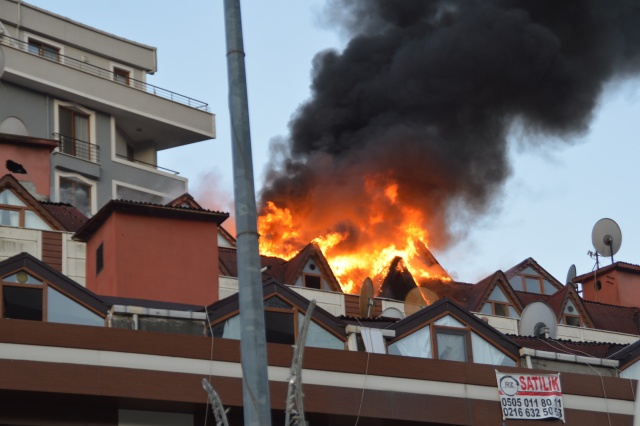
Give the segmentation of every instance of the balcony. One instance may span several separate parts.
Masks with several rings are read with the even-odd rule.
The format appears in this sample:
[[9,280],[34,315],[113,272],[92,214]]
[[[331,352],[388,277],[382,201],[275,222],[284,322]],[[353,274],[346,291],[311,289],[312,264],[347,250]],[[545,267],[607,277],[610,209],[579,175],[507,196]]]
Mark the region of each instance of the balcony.
[[162,88],[113,72],[61,54],[3,35],[0,38],[0,48],[4,53],[4,70],[2,80],[81,105],[94,110],[109,114],[114,117],[119,128],[124,131],[133,143],[153,141],[158,150],[166,149],[215,138],[214,116],[210,112],[207,104]]
[[54,133],[54,138],[59,141],[59,148],[60,152],[67,154],[80,159],[96,163],[99,163],[99,146],[92,143],[56,133]]
[[85,62],[66,56],[62,55],[55,51],[30,44],[26,42],[4,35],[0,35],[0,40],[2,44],[24,51],[61,64],[104,79],[120,83],[155,96],[161,97],[187,106],[195,109],[210,112],[208,104],[180,94],[128,77],[124,78],[121,74],[89,64]]

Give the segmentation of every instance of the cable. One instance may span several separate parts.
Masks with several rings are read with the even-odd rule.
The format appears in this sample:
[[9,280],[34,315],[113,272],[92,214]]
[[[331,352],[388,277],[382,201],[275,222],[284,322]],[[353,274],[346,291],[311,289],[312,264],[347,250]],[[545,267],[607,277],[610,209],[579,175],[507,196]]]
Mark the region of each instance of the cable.
[[[359,407],[357,417],[354,426],[357,426],[358,424],[361,413],[364,397],[366,386],[366,382],[368,375],[368,371],[370,355],[370,352],[367,351],[367,358],[365,370],[365,375],[363,385]],[[362,325],[359,319],[355,318],[360,326],[360,327],[362,331]]]
[[[209,369],[208,382],[211,386],[212,372],[213,360],[214,342],[214,338],[208,311],[207,306],[204,306],[206,316],[207,324],[209,331],[211,339],[210,358]],[[207,424],[209,408],[209,398],[207,398],[207,401],[205,414],[204,425],[206,426]]]

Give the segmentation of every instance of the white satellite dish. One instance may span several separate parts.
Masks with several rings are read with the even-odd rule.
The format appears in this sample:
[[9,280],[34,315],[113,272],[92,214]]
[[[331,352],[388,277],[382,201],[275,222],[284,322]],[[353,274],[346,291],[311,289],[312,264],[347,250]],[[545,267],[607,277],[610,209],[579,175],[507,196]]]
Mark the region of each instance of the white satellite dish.
[[522,313],[519,326],[519,334],[522,336],[530,336],[546,338],[556,338],[557,334],[557,319],[555,314],[548,304],[541,301],[537,301],[526,306]]
[[362,318],[370,318],[375,304],[373,296],[373,284],[371,279],[368,276],[364,281],[361,287],[360,293],[359,304],[359,313]]
[[404,319],[405,315],[398,309],[394,307],[389,307],[385,309],[381,313],[380,317],[391,318],[400,319]]
[[592,232],[592,243],[598,254],[607,257],[611,257],[612,263],[614,262],[613,256],[619,251],[622,241],[622,234],[619,226],[614,220],[607,218],[602,218],[594,226]]

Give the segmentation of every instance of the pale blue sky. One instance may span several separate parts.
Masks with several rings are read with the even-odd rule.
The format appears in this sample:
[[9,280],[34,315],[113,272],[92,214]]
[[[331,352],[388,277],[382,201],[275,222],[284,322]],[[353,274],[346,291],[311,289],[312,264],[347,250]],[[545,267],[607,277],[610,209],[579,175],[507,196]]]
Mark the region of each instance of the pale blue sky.
[[[435,251],[434,255],[456,280],[474,282],[499,269],[504,270],[531,256],[558,279],[564,281],[569,266],[576,263],[579,274],[591,271],[595,262],[586,253],[592,249],[591,229],[600,217],[612,217],[622,227],[623,243],[616,260],[639,264],[640,228],[637,211],[640,207],[636,186],[640,179],[640,80],[611,84],[603,98],[588,133],[567,143],[540,138],[531,145],[524,136],[512,138],[511,153],[513,172],[493,210],[470,224],[467,236],[447,251]],[[190,179],[190,192],[202,196],[203,187],[218,187],[210,196],[221,200],[220,191],[230,197],[233,192],[227,99],[227,79],[222,1],[113,0],[109,2],[78,0],[31,0],[32,4],[106,31],[158,48],[158,73],[147,78],[149,83],[207,102],[217,117],[218,138],[160,154],[160,165],[176,170]],[[263,168],[268,159],[268,142],[273,137],[286,134],[289,117],[309,95],[311,60],[318,51],[333,47],[339,49],[344,42],[335,28],[322,27],[319,19],[324,4],[322,0],[278,0],[269,2],[254,0],[242,4],[256,188],[260,189]],[[216,208],[229,211],[229,205],[222,202]]]

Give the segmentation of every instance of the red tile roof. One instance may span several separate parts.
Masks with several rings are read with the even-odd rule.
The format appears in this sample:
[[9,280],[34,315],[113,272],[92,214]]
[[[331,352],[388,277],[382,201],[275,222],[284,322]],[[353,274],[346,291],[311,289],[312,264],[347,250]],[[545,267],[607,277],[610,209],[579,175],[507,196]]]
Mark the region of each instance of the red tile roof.
[[84,214],[75,207],[69,204],[61,203],[41,202],[41,205],[64,226],[67,231],[75,232],[89,220]]
[[586,356],[598,358],[606,358],[628,346],[627,344],[596,342],[582,342],[560,339],[545,339],[534,337],[524,336],[508,335],[515,341],[523,347],[544,351],[569,354],[580,356]]

